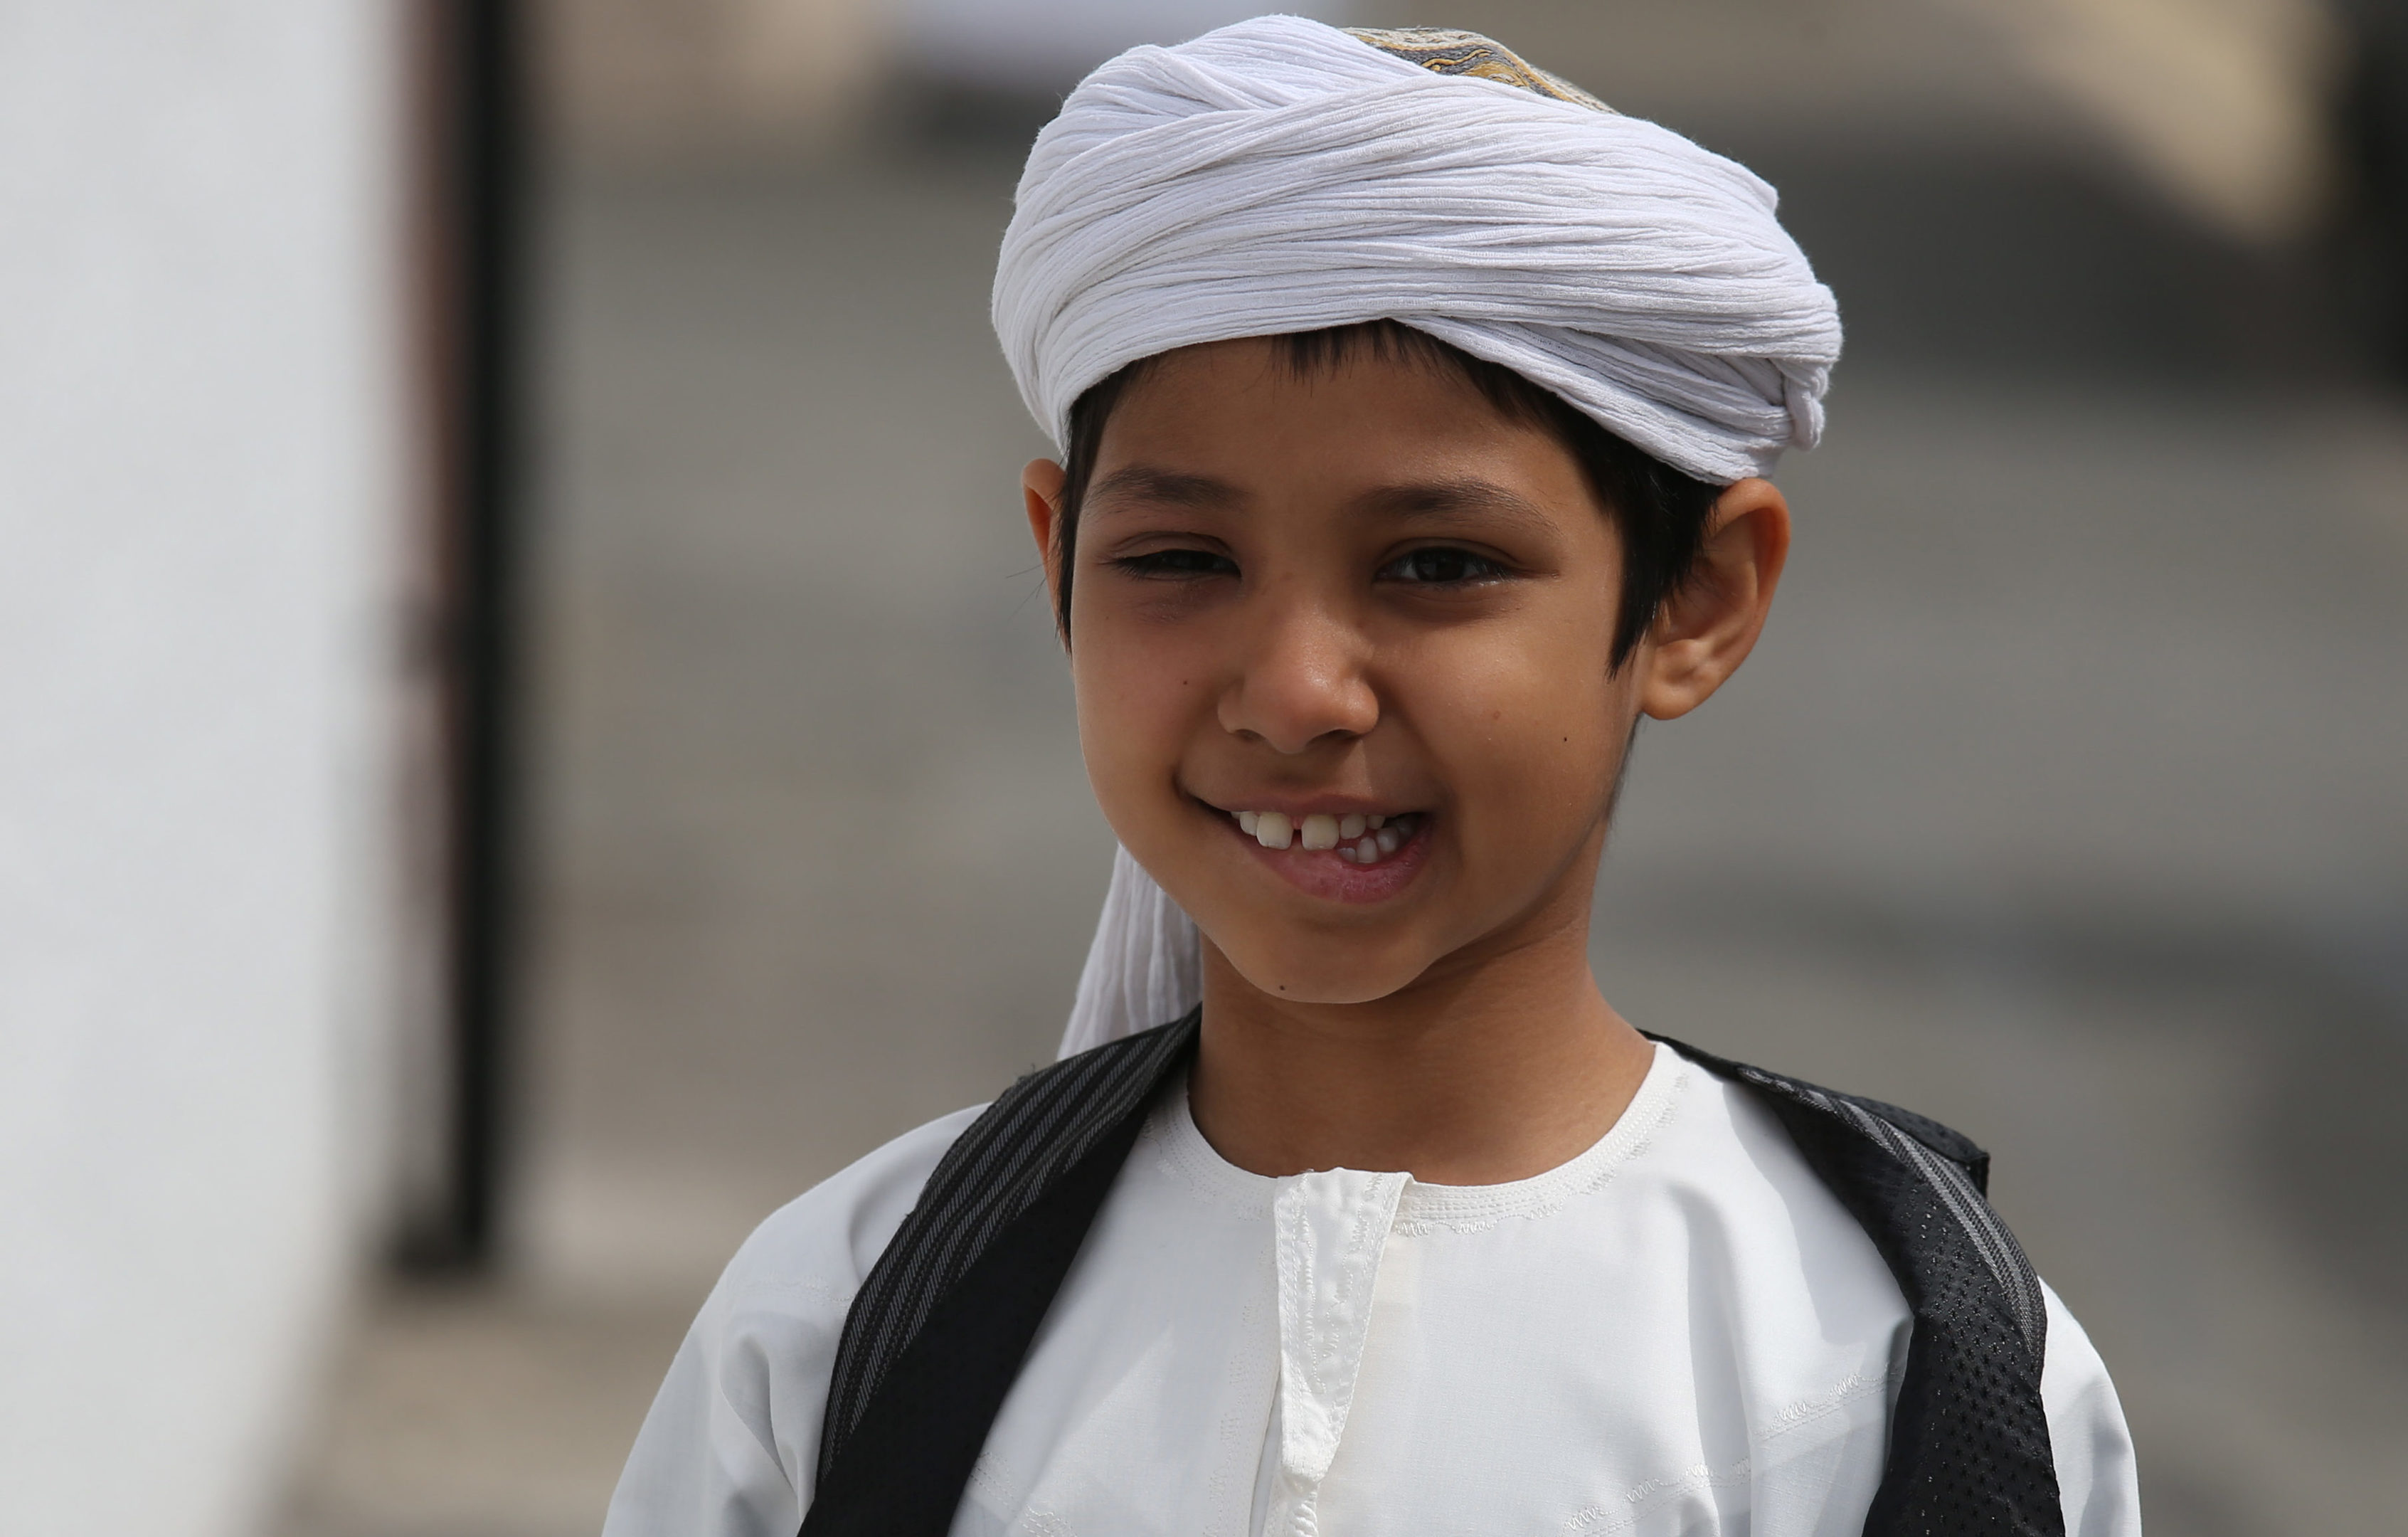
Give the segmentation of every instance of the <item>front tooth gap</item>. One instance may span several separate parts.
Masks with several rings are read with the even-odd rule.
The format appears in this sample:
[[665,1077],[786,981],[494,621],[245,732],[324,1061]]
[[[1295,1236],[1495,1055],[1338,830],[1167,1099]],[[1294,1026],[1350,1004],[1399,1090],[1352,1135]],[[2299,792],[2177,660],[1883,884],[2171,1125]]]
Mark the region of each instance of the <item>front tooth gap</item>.
[[1284,813],[1274,812],[1259,812],[1255,832],[1258,842],[1268,849],[1286,850],[1293,840],[1293,827],[1289,817]]
[[1336,817],[1327,813],[1310,813],[1303,818],[1300,830],[1303,848],[1309,851],[1323,851],[1334,849],[1339,841],[1338,823]]

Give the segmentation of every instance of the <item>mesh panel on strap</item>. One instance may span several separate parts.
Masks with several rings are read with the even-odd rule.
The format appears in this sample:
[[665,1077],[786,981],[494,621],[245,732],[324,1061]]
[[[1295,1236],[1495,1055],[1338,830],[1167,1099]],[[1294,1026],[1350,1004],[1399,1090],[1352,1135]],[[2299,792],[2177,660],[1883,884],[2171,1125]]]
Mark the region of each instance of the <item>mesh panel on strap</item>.
[[2064,1537],[2063,1515],[2040,1386],[2045,1345],[2045,1309],[2038,1279],[2018,1243],[1982,1193],[1988,1156],[1969,1140],[1928,1118],[1670,1043],[1712,1070],[1751,1088],[1788,1130],[1810,1165],[1864,1228],[1892,1271],[1914,1317],[1906,1369],[1893,1419],[1885,1473],[1863,1529],[1869,1536]]

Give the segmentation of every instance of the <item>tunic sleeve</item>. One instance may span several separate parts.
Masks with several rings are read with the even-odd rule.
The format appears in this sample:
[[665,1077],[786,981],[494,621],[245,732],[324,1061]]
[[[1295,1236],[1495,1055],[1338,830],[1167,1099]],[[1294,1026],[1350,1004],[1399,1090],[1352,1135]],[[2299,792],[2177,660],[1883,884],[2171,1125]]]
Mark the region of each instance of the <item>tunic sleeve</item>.
[[[666,1537],[673,1532],[719,1537],[792,1537],[808,1487],[797,1487],[797,1472],[808,1477],[808,1465],[793,1469],[780,1454],[765,1391],[767,1363],[781,1357],[808,1375],[810,1357],[824,1357],[832,1347],[812,1349],[822,1329],[758,1328],[773,1321],[757,1317],[748,1328],[723,1281],[689,1331],[648,1414],[613,1497],[604,1527],[605,1537]],[[782,1331],[796,1350],[781,1353],[772,1343]]]
[[2095,1346],[2056,1293],[2043,1283],[2047,1331],[2042,1386],[2068,1537],[2142,1537],[2136,1461],[2132,1443],[2115,1388]]
[[768,1217],[733,1258],[685,1337],[637,1438],[604,1521],[603,1537],[793,1537],[811,1494],[822,1415],[838,1339],[852,1297],[915,1200],[939,1158],[979,1112],[977,1107],[930,1123],[876,1151]]

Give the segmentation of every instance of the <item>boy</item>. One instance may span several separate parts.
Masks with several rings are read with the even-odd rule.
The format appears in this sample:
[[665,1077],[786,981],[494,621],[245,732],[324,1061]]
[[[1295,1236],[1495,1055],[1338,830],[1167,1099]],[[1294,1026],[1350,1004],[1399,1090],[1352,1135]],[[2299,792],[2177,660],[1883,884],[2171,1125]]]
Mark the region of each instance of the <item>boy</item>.
[[878,1151],[774,1215],[736,1257],[672,1367],[612,1504],[611,1536],[823,1533],[2138,1533],[2129,1443],[2104,1367],[1980,1196],[1986,1156],[1945,1127],[1642,1036],[1608,1005],[1587,966],[1588,905],[1631,732],[1697,707],[1742,662],[1762,627],[1789,542],[1788,509],[1760,472],[1816,436],[1838,318],[1753,176],[1463,33],[1345,31],[1271,17],[1110,63],[1084,82],[1033,148],[995,286],[996,329],[1031,408],[1066,452],[1024,472],[1024,497],[1072,667],[1090,779],[1124,848],[1058,1064]]

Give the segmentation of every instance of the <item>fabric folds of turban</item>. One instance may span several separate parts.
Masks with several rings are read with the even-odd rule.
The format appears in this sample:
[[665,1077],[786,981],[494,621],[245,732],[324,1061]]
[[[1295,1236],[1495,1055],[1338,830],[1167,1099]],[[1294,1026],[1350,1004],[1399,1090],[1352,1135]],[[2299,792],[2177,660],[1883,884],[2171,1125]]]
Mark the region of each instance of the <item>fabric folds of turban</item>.
[[[1082,393],[1129,363],[1188,345],[1393,319],[1520,373],[1667,464],[1718,485],[1769,470],[1785,447],[1813,445],[1841,336],[1835,302],[1775,217],[1774,191],[1743,167],[1653,123],[1618,113],[1473,34],[1351,32],[1276,15],[1228,26],[1173,48],[1135,48],[1088,75],[1033,144],[1000,254],[992,302],[996,334],[1029,410],[1066,450],[1071,407]],[[1064,1044],[1065,1054],[1176,1017],[1196,1000],[1198,942],[1194,926],[1124,851]]]
[[1129,362],[1187,345],[1393,318],[1525,375],[1667,463],[1716,484],[1767,471],[1785,446],[1811,446],[1821,431],[1821,397],[1841,340],[1835,302],[1775,217],[1775,193],[1747,169],[1651,122],[1478,74],[1445,74],[1316,22],[1265,16],[1171,48],[1135,48],[1090,74],[1034,143],[1001,250],[993,296],[994,324],[1028,408],[1062,446],[1077,396]]

